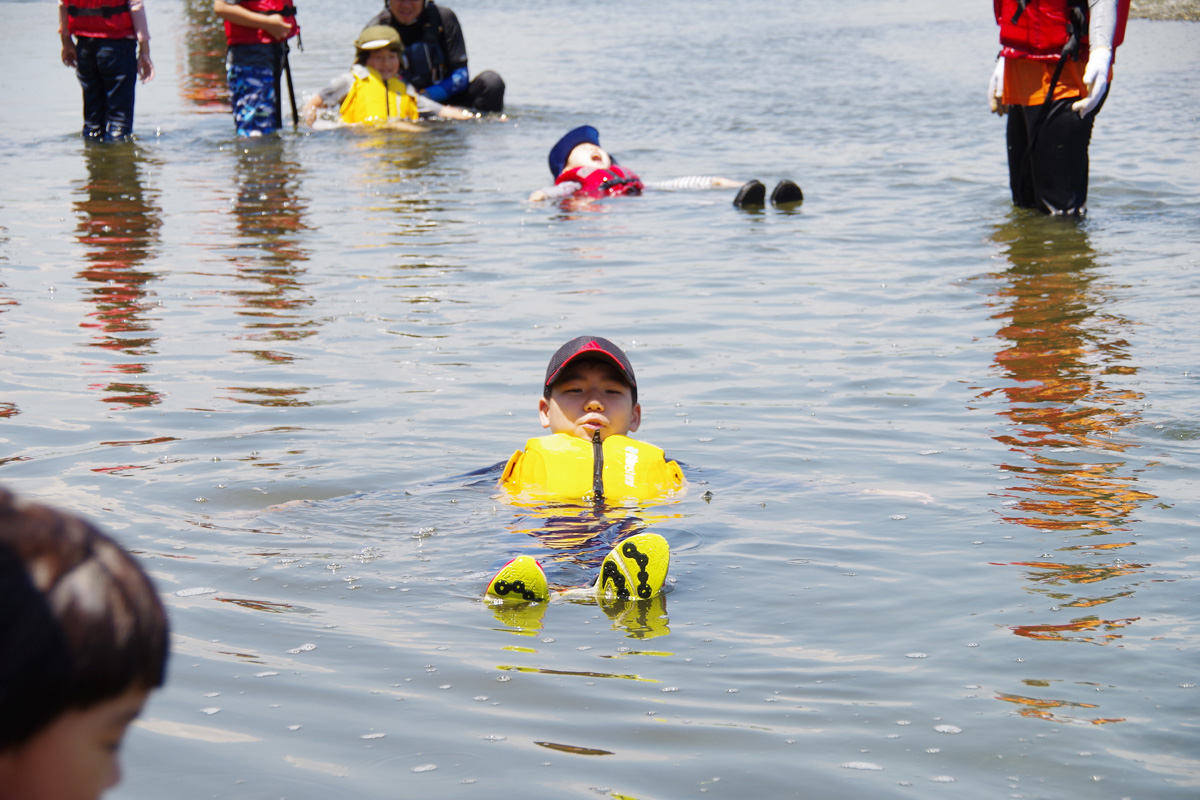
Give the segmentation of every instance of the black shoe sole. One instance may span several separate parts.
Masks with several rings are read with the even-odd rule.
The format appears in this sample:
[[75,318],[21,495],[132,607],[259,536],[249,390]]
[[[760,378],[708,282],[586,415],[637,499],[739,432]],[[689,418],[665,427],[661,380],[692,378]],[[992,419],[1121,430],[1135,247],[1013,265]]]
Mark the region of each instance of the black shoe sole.
[[733,201],[733,205],[740,208],[765,206],[766,188],[760,181],[752,180],[741,187],[738,192]]
[[771,204],[778,206],[803,202],[803,194],[800,188],[797,184],[790,180],[785,179],[779,182],[771,193]]

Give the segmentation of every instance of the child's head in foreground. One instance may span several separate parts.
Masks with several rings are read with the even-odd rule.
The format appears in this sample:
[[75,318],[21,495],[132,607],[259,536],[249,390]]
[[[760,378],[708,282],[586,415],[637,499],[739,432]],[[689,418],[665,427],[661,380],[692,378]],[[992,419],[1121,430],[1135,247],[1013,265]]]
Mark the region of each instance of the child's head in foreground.
[[403,46],[398,33],[388,24],[378,26],[371,26],[363,30],[355,41],[356,55],[356,63],[375,70],[384,81],[397,76],[403,64]]
[[93,800],[119,781],[118,750],[128,725],[139,713],[150,690],[163,684],[169,642],[165,611],[151,581],[128,553],[86,521],[44,506],[17,504],[10,493],[0,488],[0,800]]
[[539,401],[539,413],[542,425],[553,433],[565,433],[590,441],[598,431],[602,441],[615,434],[624,435],[637,430],[640,424],[641,409],[637,401],[637,385],[632,366],[623,351],[608,339],[582,335],[561,346],[551,358],[545,376],[543,396]]
[[589,167],[595,169],[606,169],[612,166],[615,162],[607,152],[600,147],[598,131],[594,127],[585,125],[571,130],[556,143],[549,153],[548,161],[551,173],[555,178],[565,170],[577,167]]

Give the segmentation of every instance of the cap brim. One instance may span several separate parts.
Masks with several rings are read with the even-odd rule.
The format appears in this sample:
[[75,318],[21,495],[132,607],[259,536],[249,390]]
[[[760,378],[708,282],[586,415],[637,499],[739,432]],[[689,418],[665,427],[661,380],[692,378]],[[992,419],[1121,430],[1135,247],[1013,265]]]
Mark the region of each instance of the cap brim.
[[359,49],[366,50],[374,50],[383,49],[389,47],[393,43],[387,39],[376,39],[361,43],[358,45]]
[[561,172],[573,149],[579,145],[587,143],[599,146],[599,133],[594,127],[585,125],[571,130],[558,141],[551,150],[548,158],[551,173],[556,177]]

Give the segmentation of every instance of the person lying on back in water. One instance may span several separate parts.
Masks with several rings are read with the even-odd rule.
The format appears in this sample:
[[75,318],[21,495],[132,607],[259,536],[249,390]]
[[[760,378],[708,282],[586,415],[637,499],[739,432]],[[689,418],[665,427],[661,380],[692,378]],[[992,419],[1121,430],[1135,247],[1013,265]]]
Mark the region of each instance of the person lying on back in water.
[[[514,453],[501,473],[500,486],[519,504],[541,503],[631,505],[673,497],[683,492],[687,483],[678,462],[667,459],[661,449],[627,436],[640,427],[641,412],[633,368],[624,352],[608,339],[584,335],[567,342],[555,352],[548,365],[538,406],[541,423],[552,434],[528,440],[524,449]],[[644,531],[620,540],[603,561],[594,587],[597,598],[650,599],[662,591],[669,564],[669,545],[662,536]],[[538,561],[524,554],[505,564],[488,584],[485,597],[492,602],[541,602],[549,598],[547,579]]]
[[[729,188],[740,187],[732,203],[739,208],[765,206],[766,192],[765,185],[756,180],[745,182],[714,176],[688,176],[665,181],[643,182],[633,171],[619,165],[613,157],[600,146],[598,130],[591,126],[581,126],[568,132],[550,150],[548,161],[551,173],[555,178],[555,185],[535,191],[529,198],[533,202],[574,197],[595,198],[631,194],[636,195],[647,189],[669,190],[690,189]],[[777,184],[771,195],[771,202],[779,207],[800,203],[804,199],[800,187],[791,180],[784,179]]]

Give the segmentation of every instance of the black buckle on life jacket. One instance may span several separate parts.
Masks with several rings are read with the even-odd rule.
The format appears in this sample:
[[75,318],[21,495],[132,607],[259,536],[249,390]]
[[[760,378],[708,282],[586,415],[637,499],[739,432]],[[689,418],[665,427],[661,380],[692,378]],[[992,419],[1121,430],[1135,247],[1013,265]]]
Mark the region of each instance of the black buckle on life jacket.
[[609,191],[618,187],[625,186],[636,182],[635,178],[625,178],[616,177],[603,181],[598,188],[603,191]]
[[68,5],[67,10],[68,16],[77,17],[88,17],[101,16],[107,19],[130,11],[130,7],[128,1],[118,6],[112,6],[83,8],[73,5]]
[[1088,20],[1087,7],[1074,1],[1070,6],[1070,15],[1068,25],[1069,37],[1061,52],[1062,58],[1071,58],[1079,61],[1081,40],[1088,30]]
[[1025,10],[1028,4],[1028,0],[1018,0],[1018,7],[1011,19],[1011,24],[1016,25],[1019,19]]

